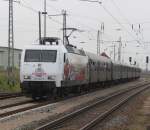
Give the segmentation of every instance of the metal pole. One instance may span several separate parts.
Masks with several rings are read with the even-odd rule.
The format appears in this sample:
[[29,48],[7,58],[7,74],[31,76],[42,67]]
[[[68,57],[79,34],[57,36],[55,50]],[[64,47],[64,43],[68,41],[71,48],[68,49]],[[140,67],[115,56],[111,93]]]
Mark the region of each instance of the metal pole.
[[9,16],[8,29],[8,64],[7,68],[8,74],[8,85],[10,82],[10,47],[11,49],[10,44],[10,10],[11,0],[9,0]]
[[62,11],[63,17],[63,44],[66,45],[66,38],[67,34],[65,33],[67,33],[66,30],[66,11],[64,10]]
[[46,23],[47,25],[46,20],[46,16],[47,12],[46,5],[46,0],[44,0],[44,37],[46,37]]
[[102,45],[103,44],[103,40],[104,28],[104,22],[102,22],[101,25],[101,33],[100,31],[101,36],[100,34],[101,40]]
[[41,14],[40,10],[38,14],[39,16],[39,44],[41,44]]
[[101,26],[101,30],[98,31],[98,40],[99,38],[98,44],[99,42],[98,47],[98,55],[100,55],[101,51],[101,44],[103,44],[103,40],[104,28],[104,23],[102,21]]
[[146,72],[148,72],[148,63],[146,63]]
[[115,60],[115,52],[116,54],[115,49],[115,44],[114,47],[114,62]]
[[119,42],[118,55],[118,61],[121,62],[121,48],[122,44],[121,41],[121,37],[119,37]]
[[98,29],[97,38],[97,55],[100,55],[100,31]]
[[[14,31],[13,24],[14,26],[13,21],[13,0],[12,1],[12,17],[11,15],[12,19],[12,69],[13,79],[14,77]],[[14,80],[13,81],[14,83]]]
[[99,49],[98,51],[99,44],[99,40],[98,39],[99,35],[99,31],[98,29],[97,38],[97,56],[99,53]]
[[7,67],[8,71],[8,84],[10,84],[11,79],[14,86],[14,37],[13,22],[13,0],[9,0],[9,21],[8,25],[9,23],[8,28],[8,69]]

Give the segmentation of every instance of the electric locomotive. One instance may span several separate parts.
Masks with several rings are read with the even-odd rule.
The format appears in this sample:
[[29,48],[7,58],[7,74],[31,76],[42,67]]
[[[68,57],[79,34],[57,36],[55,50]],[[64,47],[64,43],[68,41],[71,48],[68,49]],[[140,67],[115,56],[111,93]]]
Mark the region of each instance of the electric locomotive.
[[52,95],[63,92],[65,87],[79,86],[83,85],[88,84],[88,57],[83,50],[77,48],[70,45],[64,46],[59,38],[44,38],[41,42],[43,43],[41,44],[33,45],[26,47],[23,51],[21,60],[20,79],[21,83],[20,85],[22,89],[23,93],[27,93],[25,94],[31,96],[35,99],[37,97],[41,97],[49,95]]
[[66,94],[70,92],[78,92],[82,89],[88,89],[94,85],[100,84],[104,84],[114,82],[121,82],[128,81],[132,79],[140,78],[140,69],[136,67],[133,67],[114,62],[110,59],[103,56],[98,56],[92,53],[86,52],[82,49],[78,49],[72,45],[63,45],[61,40],[59,38],[51,37],[41,39],[40,44],[35,44],[24,48],[22,54],[21,60],[20,75],[20,85],[23,93],[24,93],[28,96],[32,96],[33,99],[46,97],[59,95]]

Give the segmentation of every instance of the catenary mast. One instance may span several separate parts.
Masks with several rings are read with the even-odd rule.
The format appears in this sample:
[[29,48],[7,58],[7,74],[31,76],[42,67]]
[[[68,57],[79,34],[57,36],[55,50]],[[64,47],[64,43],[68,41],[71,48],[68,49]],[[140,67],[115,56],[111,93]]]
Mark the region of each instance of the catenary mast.
[[14,36],[13,21],[13,0],[9,0],[9,16],[8,31],[8,68],[7,66],[8,74],[8,84],[13,83],[14,85]]

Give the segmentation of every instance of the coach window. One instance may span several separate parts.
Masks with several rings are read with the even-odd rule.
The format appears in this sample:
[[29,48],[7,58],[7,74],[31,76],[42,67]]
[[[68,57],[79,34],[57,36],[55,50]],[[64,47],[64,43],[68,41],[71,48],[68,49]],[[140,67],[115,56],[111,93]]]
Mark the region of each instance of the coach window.
[[111,68],[110,64],[108,64],[108,69],[110,73]]
[[100,63],[98,61],[98,71],[100,71]]
[[108,64],[104,63],[105,70],[107,71],[107,65]]
[[107,72],[107,63],[105,63],[105,68]]
[[99,70],[98,69],[98,64],[99,63],[95,62],[95,71]]
[[99,63],[99,71],[101,71],[101,63]]
[[93,60],[93,71],[95,69],[94,62]]
[[92,70],[92,60],[89,60],[90,70]]
[[97,63],[93,62],[93,69],[95,72],[96,68],[96,64]]
[[64,64],[66,60],[66,53],[64,53]]
[[90,65],[91,71],[93,68],[93,63],[91,59],[90,61]]

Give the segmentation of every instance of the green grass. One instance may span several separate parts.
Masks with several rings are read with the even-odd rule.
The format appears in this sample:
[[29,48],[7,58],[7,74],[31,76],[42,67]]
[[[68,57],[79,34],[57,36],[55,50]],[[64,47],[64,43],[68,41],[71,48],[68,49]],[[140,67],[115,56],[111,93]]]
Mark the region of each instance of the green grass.
[[10,84],[12,85],[8,84],[7,71],[0,71],[0,92],[19,92],[20,90],[19,75],[19,70],[15,70],[15,84],[14,85]]

